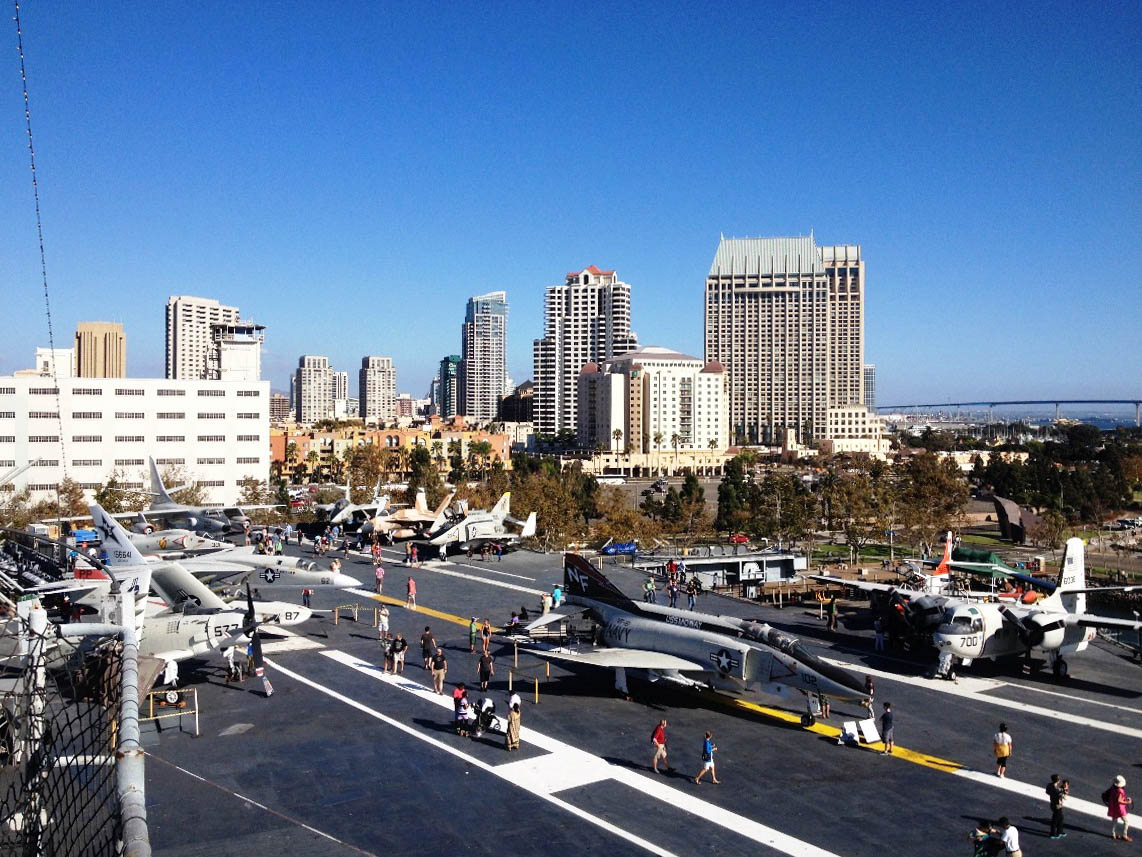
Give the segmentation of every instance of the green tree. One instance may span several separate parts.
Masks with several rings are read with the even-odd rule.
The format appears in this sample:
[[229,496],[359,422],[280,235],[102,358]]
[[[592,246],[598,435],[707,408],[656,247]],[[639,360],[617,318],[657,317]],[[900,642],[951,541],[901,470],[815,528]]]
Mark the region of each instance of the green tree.
[[969,498],[969,490],[962,471],[951,459],[939,459],[931,453],[926,452],[911,457],[905,462],[899,474],[900,508],[901,521],[911,543],[921,546],[925,553],[931,553],[941,534],[958,527]]
[[414,504],[417,491],[422,487],[425,491],[428,508],[436,508],[447,493],[439,472],[432,461],[431,455],[426,447],[418,444],[409,454],[409,469],[408,488],[406,494],[406,503]]
[[373,444],[361,444],[350,449],[345,456],[345,462],[351,487],[351,502],[362,503],[370,501],[377,483],[382,477],[384,463],[381,448]]
[[[164,486],[167,486],[172,500],[176,503],[189,506],[206,506],[209,502],[207,490],[192,479],[184,467],[177,465],[170,465],[165,468],[160,475]],[[179,486],[178,490],[170,491],[173,486]]]
[[612,432],[612,437],[616,445],[622,450],[621,443],[623,436],[623,430],[620,428],[615,428]]
[[647,542],[657,537],[660,533],[660,527],[656,522],[632,509],[627,494],[618,487],[605,486],[600,489],[598,503],[600,515],[593,528],[595,538],[603,542],[610,540],[617,543],[623,543],[632,541]]

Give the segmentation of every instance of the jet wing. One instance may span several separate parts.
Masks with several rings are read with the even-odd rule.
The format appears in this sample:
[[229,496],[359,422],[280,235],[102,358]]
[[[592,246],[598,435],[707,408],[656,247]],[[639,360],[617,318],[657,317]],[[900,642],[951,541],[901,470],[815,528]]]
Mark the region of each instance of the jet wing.
[[1083,627],[1106,628],[1115,628],[1138,631],[1142,629],[1142,620],[1134,619],[1124,619],[1087,614],[1068,614],[1065,619],[1067,625],[1078,625]]
[[803,576],[811,579],[843,586],[855,588],[868,592],[895,593],[907,601],[915,596],[925,594],[901,587],[897,585],[847,579],[826,575],[809,574]]
[[621,668],[654,670],[697,671],[708,671],[709,667],[703,664],[665,653],[638,649],[604,647],[575,652],[558,649],[527,649],[531,653],[542,657],[606,668]]

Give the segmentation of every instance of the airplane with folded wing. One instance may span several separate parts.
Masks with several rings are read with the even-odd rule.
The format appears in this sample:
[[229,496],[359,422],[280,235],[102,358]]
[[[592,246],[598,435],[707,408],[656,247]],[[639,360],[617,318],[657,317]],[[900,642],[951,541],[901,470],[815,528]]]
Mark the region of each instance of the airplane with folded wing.
[[[505,492],[491,510],[465,511],[451,517],[443,510],[430,528],[426,538],[427,542],[447,552],[461,552],[480,549],[485,545],[497,545],[507,550],[518,546],[521,540],[535,535],[537,524],[536,512],[531,512],[525,521],[510,517],[510,492]],[[518,531],[509,529],[508,525],[519,527]]]
[[367,540],[376,534],[392,540],[419,538],[441,521],[455,493],[447,494],[434,512],[428,509],[425,490],[421,488],[416,493],[412,507],[381,510],[373,519],[362,524],[359,530],[362,539]]
[[591,562],[575,553],[564,556],[564,588],[567,608],[544,615],[524,627],[525,634],[573,615],[588,615],[595,623],[593,646],[573,650],[540,646],[528,650],[541,657],[615,670],[616,688],[626,694],[626,669],[642,670],[651,681],[665,680],[686,686],[739,694],[758,693],[786,700],[803,698],[807,709],[801,720],[806,727],[815,722],[815,703],[822,699],[863,702],[868,699],[863,683],[842,668],[830,665],[812,653],[796,638],[765,624],[732,616],[708,614],[633,601],[609,581]]
[[1044,653],[1056,676],[1062,678],[1069,672],[1065,656],[1085,651],[1098,628],[1142,629],[1142,621],[1086,613],[1086,595],[1091,592],[1112,590],[1129,591],[1140,588],[1136,586],[1086,588],[1084,545],[1080,538],[1067,539],[1059,575],[1050,594],[1007,603],[989,594],[946,595],[922,590],[910,590],[886,584],[844,579],[825,575],[807,575],[811,578],[885,596],[916,631],[929,634],[941,657],[937,675],[953,678],[956,666],[969,666],[974,660],[1023,655],[1029,657],[1034,650]]

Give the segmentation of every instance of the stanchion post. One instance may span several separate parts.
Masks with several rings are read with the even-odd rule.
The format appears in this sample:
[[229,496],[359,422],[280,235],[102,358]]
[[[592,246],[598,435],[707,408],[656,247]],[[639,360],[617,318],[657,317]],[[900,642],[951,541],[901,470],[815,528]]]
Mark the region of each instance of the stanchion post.
[[534,684],[534,698],[535,704],[539,704],[539,682],[537,677],[533,678]]
[[508,687],[509,693],[513,688],[513,677],[514,671],[511,669],[509,669],[508,682]]
[[514,649],[513,658],[513,666],[518,667],[518,641],[513,641],[513,651]]

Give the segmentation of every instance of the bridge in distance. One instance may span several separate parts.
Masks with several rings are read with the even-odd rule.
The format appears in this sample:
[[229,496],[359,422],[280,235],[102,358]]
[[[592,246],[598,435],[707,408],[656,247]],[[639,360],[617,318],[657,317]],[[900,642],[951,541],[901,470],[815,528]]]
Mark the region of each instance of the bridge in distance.
[[992,409],[999,406],[1022,405],[1053,405],[1055,409],[1055,419],[1060,417],[1060,405],[1079,404],[1134,405],[1135,410],[1135,425],[1139,427],[1142,414],[1142,399],[1090,399],[1086,400],[1064,399],[1020,400],[987,400],[979,401],[886,405],[876,407],[877,412],[909,410],[938,410],[968,407],[988,407],[988,423],[992,422]]

